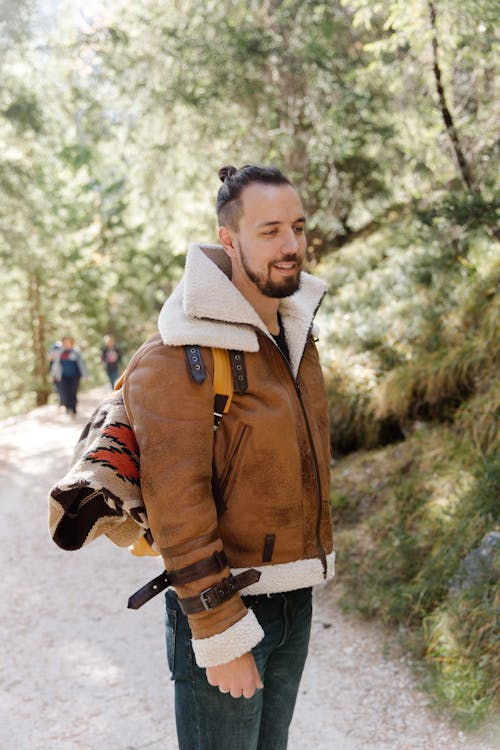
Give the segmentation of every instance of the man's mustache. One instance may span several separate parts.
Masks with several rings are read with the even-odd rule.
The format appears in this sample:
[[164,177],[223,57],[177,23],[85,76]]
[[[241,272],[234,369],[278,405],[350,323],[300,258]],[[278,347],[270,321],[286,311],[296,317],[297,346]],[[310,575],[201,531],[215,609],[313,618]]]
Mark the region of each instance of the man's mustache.
[[276,262],[295,262],[300,264],[301,263],[301,259],[298,254],[294,253],[290,254],[289,254],[281,256]]

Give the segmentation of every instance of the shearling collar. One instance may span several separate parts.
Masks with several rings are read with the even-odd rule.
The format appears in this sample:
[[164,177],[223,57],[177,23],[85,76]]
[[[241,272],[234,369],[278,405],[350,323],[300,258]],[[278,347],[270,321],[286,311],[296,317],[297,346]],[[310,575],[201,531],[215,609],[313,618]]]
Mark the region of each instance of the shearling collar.
[[[189,247],[183,279],[163,306],[158,321],[158,327],[164,343],[177,346],[189,344],[256,352],[259,348],[257,330],[272,339],[267,328],[255,310],[230,280],[231,264],[222,247],[217,245],[194,244]],[[302,355],[315,313],[326,291],[326,286],[323,281],[302,271],[300,289],[293,295],[280,301],[279,308],[285,330],[292,368],[296,377]]]

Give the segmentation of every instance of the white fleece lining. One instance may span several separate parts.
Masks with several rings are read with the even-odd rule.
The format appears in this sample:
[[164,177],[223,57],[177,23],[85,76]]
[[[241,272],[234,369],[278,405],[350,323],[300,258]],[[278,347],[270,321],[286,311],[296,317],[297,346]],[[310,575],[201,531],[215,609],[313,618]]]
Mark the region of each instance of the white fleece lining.
[[[271,339],[270,333],[253,307],[232,283],[227,274],[228,260],[222,246],[194,244],[189,247],[183,279],[165,303],[160,313],[158,325],[164,344],[178,346],[189,344],[256,352],[259,348],[256,330],[260,330]],[[302,271],[300,289],[291,296],[280,301],[280,310],[285,328],[293,373],[296,376],[313,317],[326,290],[326,286],[323,281]]]
[[[326,579],[323,573],[323,565],[319,558],[300,560],[294,562],[261,566],[250,566],[257,570],[261,573],[260,580],[240,591],[240,595],[272,594],[317,585],[335,576],[335,551],[327,555],[327,572]],[[232,568],[231,571],[234,576],[248,568]]]
[[191,640],[198,667],[209,667],[227,663],[248,652],[260,642],[264,636],[264,632],[252,610],[248,610],[242,619],[221,633],[207,638]]

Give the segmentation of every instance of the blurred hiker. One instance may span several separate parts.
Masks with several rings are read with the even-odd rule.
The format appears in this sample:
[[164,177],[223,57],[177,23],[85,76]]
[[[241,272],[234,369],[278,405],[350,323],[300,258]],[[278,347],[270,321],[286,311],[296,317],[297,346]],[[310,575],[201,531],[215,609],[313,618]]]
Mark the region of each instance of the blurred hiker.
[[[314,316],[325,293],[325,283],[302,271],[306,248],[304,209],[297,191],[277,168],[247,166],[222,168],[217,203],[220,245],[191,245],[183,280],[163,307],[159,320],[159,333],[136,354],[124,377],[123,398],[140,450],[141,489],[155,546],[160,550],[174,586],[166,593],[168,662],[175,685],[175,705],[179,750],[284,750],[308,648],[312,607],[312,587],[335,574],[330,509],[328,408],[321,369],[312,329]],[[212,346],[229,349],[236,384],[230,407],[214,434]]]
[[74,345],[74,338],[65,335],[62,339],[62,345],[60,349],[56,350],[52,366],[52,374],[57,384],[62,405],[66,408],[67,413],[75,415],[77,412],[77,395],[81,377],[87,377],[87,370],[82,356],[80,352]]
[[53,391],[58,394],[59,402],[59,406],[63,405],[59,386],[59,382],[55,378],[53,374],[53,365],[58,351],[62,349],[62,341],[58,340],[52,344],[49,350],[48,354],[49,366],[48,364],[49,373],[51,374],[52,378]]
[[121,360],[121,352],[115,345],[113,337],[107,334],[104,338],[104,343],[105,345],[101,353],[101,361],[108,377],[112,390],[118,377]]

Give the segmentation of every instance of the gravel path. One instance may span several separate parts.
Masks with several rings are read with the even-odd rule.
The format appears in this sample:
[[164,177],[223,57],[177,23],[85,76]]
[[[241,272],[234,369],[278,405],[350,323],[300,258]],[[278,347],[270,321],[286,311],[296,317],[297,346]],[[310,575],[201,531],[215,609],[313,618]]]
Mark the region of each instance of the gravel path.
[[[176,750],[173,720],[173,691],[165,665],[162,601],[160,596],[137,613],[125,609],[128,595],[160,570],[158,561],[136,559],[102,539],[79,552],[69,553],[58,549],[49,539],[47,528],[47,490],[63,474],[85,417],[73,421],[52,405],[0,423],[0,499],[3,522],[0,531],[2,665],[0,675],[0,750]],[[500,743],[476,736],[466,736],[430,712],[426,695],[417,690],[407,663],[387,656],[384,633],[376,627],[343,615],[335,605],[335,584],[317,589],[311,651],[292,728],[288,750],[430,750],[464,748],[471,750],[499,750]],[[81,413],[89,413],[101,391],[95,390],[81,398]]]

